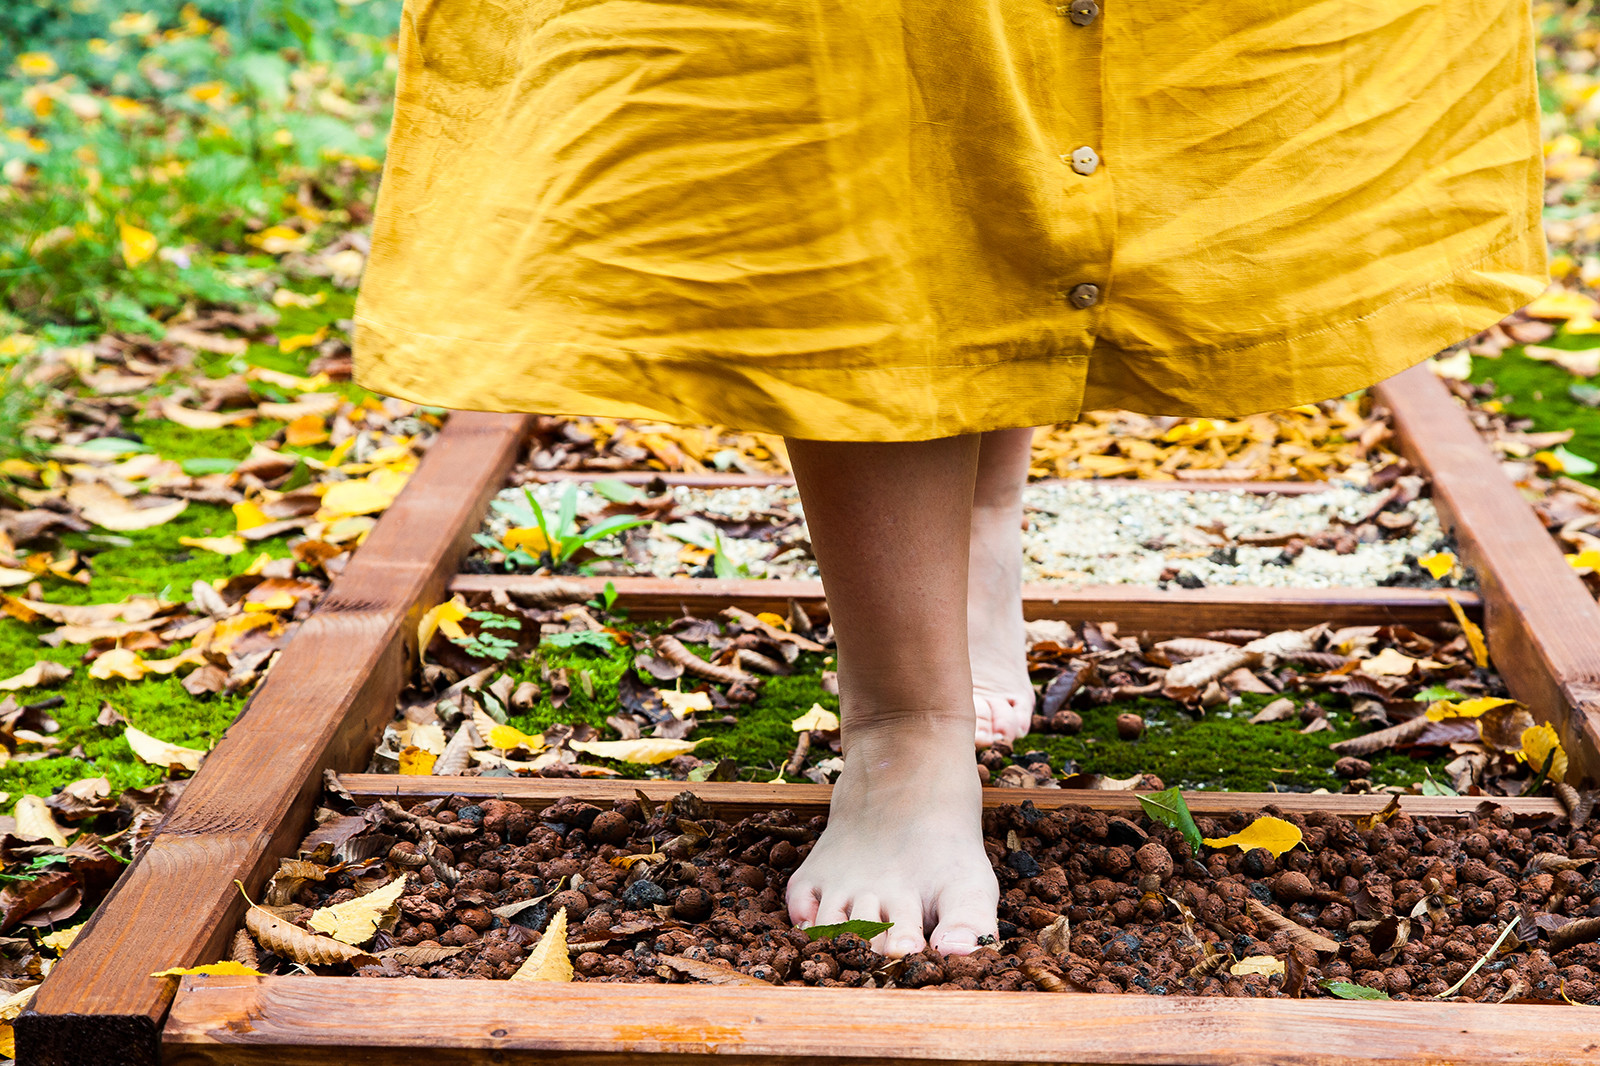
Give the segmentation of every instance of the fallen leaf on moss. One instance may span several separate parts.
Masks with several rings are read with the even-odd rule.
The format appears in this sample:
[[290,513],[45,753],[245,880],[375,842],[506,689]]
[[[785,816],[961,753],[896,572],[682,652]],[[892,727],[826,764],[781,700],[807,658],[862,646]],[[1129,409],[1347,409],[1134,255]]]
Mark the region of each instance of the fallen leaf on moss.
[[510,725],[496,724],[488,729],[487,743],[493,748],[504,751],[510,751],[522,746],[532,752],[541,751],[547,746],[541,734],[528,735]]
[[687,693],[666,689],[658,691],[662,700],[676,718],[682,719],[697,711],[709,712],[714,709],[709,695],[705,691]]
[[1242,831],[1223,838],[1204,838],[1204,844],[1214,848],[1237,847],[1246,852],[1258,848],[1267,849],[1277,858],[1302,843],[1302,833],[1293,823],[1271,816],[1263,816],[1258,818]]
[[167,523],[187,509],[188,500],[145,496],[138,499],[151,505],[141,507],[104,484],[97,482],[78,482],[68,487],[65,495],[68,502],[77,508],[84,519],[102,528],[119,532],[145,530]]
[[1235,976],[1256,975],[1268,976],[1285,973],[1285,969],[1283,961],[1273,956],[1250,956],[1240,960],[1229,968],[1229,973]]
[[245,542],[239,537],[231,535],[216,537],[179,537],[179,544],[226,556],[232,556],[245,550]]
[[258,505],[246,499],[231,506],[235,517],[236,529],[241,532],[265,525],[271,521]]
[[408,876],[402,873],[399,877],[367,894],[334,906],[319,908],[313,912],[308,921],[309,926],[316,931],[326,933],[347,944],[358,946],[371,940],[404,891]]
[[365,477],[333,483],[322,496],[322,505],[316,514],[317,521],[330,522],[343,518],[382,511],[388,508],[409,479],[409,472],[382,467]]
[[1483,697],[1465,700],[1441,700],[1431,703],[1425,711],[1427,719],[1433,721],[1442,721],[1448,718],[1467,718],[1478,717],[1495,708],[1514,704],[1518,701],[1502,698]]
[[819,731],[829,732],[836,731],[840,728],[839,718],[835,713],[827,710],[815,702],[808,711],[791,722],[791,727],[794,732]]
[[136,756],[145,763],[170,769],[178,768],[196,773],[207,753],[199,750],[175,745],[152,736],[130,725],[125,729],[125,738]]
[[1408,676],[1418,669],[1437,669],[1444,665],[1432,660],[1412,658],[1392,647],[1383,649],[1378,655],[1361,661],[1358,668],[1363,673],[1374,676]]
[[126,648],[113,648],[103,653],[94,660],[89,669],[89,677],[99,680],[108,680],[115,678],[133,681],[141,680],[145,673],[145,665],[142,659],[134,652]]
[[568,745],[572,750],[592,755],[631,763],[654,765],[694,751],[700,741],[675,740],[663,738],[642,738],[634,740],[580,742],[572,740]]
[[17,691],[22,689],[46,686],[65,680],[73,673],[70,667],[47,660],[40,660],[30,667],[18,674],[4,680],[0,680],[0,691]]
[[519,968],[508,980],[517,981],[571,982],[574,972],[570,959],[567,941],[567,916],[565,907],[561,907],[550,920],[542,937]]
[[235,961],[230,960],[221,962],[190,967],[173,968],[166,970],[154,972],[148,975],[155,978],[166,977],[177,977],[194,975],[241,976],[266,976],[263,972]]

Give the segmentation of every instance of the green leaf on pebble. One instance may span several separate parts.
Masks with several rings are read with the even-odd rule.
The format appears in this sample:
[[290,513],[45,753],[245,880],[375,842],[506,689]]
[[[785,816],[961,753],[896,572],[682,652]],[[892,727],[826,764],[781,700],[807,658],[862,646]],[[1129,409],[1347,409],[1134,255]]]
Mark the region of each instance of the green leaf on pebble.
[[1585,457],[1575,454],[1559,444],[1551,451],[1561,463],[1563,472],[1576,476],[1586,476],[1596,473],[1600,468],[1595,462]]
[[183,460],[180,464],[184,474],[192,477],[231,472],[239,465],[236,460],[221,458],[192,458]]
[[1369,987],[1342,980],[1324,979],[1318,982],[1320,986],[1336,997],[1349,1000],[1388,1000],[1392,998],[1385,992]]
[[1156,822],[1178,831],[1197,853],[1203,844],[1202,836],[1178,788],[1172,787],[1163,791],[1145,794],[1140,792],[1137,797],[1146,815]]
[[865,939],[869,939],[891,928],[893,923],[889,922],[862,920],[851,920],[845,922],[827,925],[816,925],[806,928],[805,932],[809,940],[814,941],[847,933],[853,933]]

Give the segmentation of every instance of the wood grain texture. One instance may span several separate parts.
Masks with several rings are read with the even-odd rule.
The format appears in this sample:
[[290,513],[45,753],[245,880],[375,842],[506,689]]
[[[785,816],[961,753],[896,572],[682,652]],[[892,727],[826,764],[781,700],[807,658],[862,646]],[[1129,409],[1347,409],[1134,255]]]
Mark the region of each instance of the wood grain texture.
[[[531,482],[551,482],[616,480],[627,484],[644,485],[659,480],[662,484],[703,488],[791,486],[795,484],[793,476],[732,473],[688,473],[684,472],[560,470],[531,472],[526,479]],[[1127,491],[1230,492],[1258,495],[1302,495],[1325,491],[1330,487],[1328,482],[1119,479],[1073,479],[1050,478],[1031,481],[1030,486],[1058,484],[1090,484],[1113,486]]]
[[[717,782],[408,776],[369,774],[341,774],[338,782],[360,804],[369,805],[385,798],[408,804],[443,796],[463,795],[481,799],[501,798],[540,808],[566,796],[602,805],[643,793],[654,802],[663,802],[684,791],[690,791],[724,815],[740,816],[785,807],[807,813],[826,813],[832,786],[807,783]],[[1192,812],[1205,815],[1255,811],[1270,804],[1287,813],[1326,813],[1361,817],[1381,811],[1391,797],[1386,794],[1247,793],[1194,791],[1182,793]],[[1070,806],[1117,812],[1139,812],[1138,793],[1106,790],[984,788],[984,805],[990,808],[1027,801],[1044,810]],[[1447,817],[1466,814],[1488,799],[1522,817],[1541,818],[1565,813],[1555,799],[1535,797],[1444,797],[1407,795],[1400,797],[1402,811],[1411,815]]]
[[727,1064],[818,1063],[888,1066],[913,1062],[1165,1066],[1537,1066],[1600,1062],[1600,1040],[1585,1010],[1565,1006],[1177,997],[984,992],[597,984],[546,985],[453,980],[285,977],[185,979],[163,1036],[165,1066],[342,1066],[354,1062],[443,1066],[495,1063],[690,1063],[712,1057]]
[[126,873],[16,1025],[21,1066],[95,1066],[156,1061],[155,1034],[173,993],[172,981],[148,977],[153,971],[218,959],[243,907],[234,878],[255,889],[301,838],[327,768],[348,769],[363,765],[382,727],[391,717],[413,647],[418,613],[439,599],[492,495],[507,474],[530,420],[524,417],[467,413],[452,416],[411,479],[315,612],[307,619],[185,792],[149,848]]
[[[1344,625],[1401,624],[1422,631],[1453,620],[1442,590],[1394,588],[1264,588],[1219,586],[1196,589],[1160,589],[1127,585],[1079,587],[1032,585],[1023,588],[1023,605],[1026,618],[1116,623],[1124,634],[1147,633],[1154,639],[1194,635],[1223,628],[1254,628],[1269,631],[1309,627],[1325,622]],[[730,604],[752,612],[769,611],[784,614],[790,601],[798,602],[816,619],[827,617],[821,582],[771,579],[739,580],[619,577],[560,579],[597,596],[609,581],[616,588],[619,603],[637,618],[677,617],[683,614],[713,615]],[[467,593],[502,590],[514,596],[519,589],[532,589],[548,579],[523,575],[459,575],[449,584],[452,591]],[[1471,592],[1453,593],[1470,617],[1480,610],[1479,598]]]
[[1484,603],[1486,633],[1493,663],[1514,695],[1559,732],[1577,776],[1600,779],[1600,607],[1567,563],[1551,536],[1485,445],[1455,399],[1425,364],[1377,385],[1375,398],[1389,409],[1404,454],[1433,477],[1433,496],[1443,524],[1456,535],[1462,554],[1477,574]]

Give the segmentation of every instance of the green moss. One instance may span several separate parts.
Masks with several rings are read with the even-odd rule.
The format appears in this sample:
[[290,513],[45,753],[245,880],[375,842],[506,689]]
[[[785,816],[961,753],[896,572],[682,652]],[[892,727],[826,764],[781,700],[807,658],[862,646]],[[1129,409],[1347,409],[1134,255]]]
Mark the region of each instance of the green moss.
[[[1082,732],[1073,736],[1046,735],[1018,738],[1016,752],[1038,750],[1047,753],[1058,770],[1068,758],[1081,770],[1121,778],[1137,773],[1153,773],[1167,785],[1197,790],[1272,791],[1288,788],[1338,790],[1343,783],[1331,772],[1338,757],[1327,745],[1369,731],[1352,720],[1346,700],[1323,697],[1332,729],[1303,736],[1299,720],[1250,725],[1248,718],[1275,697],[1251,694],[1242,697],[1239,706],[1214,708],[1198,719],[1174,700],[1144,699],[1079,709],[1085,723]],[[1424,761],[1390,753],[1374,758],[1372,778],[1376,783],[1409,785],[1421,779],[1424,765],[1437,769],[1445,760]],[[1137,742],[1118,738],[1115,719],[1123,713],[1139,713],[1146,721],[1146,732]]]
[[[11,761],[0,767],[0,789],[14,797],[25,792],[44,794],[81,777],[103,775],[109,778],[114,789],[151,785],[165,778],[166,770],[139,762],[125,743],[122,726],[103,727],[96,723],[103,704],[108,702],[136,727],[169,742],[204,749],[211,748],[243,707],[243,695],[194,697],[184,690],[178,677],[102,681],[89,678],[81,647],[52,648],[39,642],[38,635],[50,631],[51,625],[26,625],[9,618],[0,621],[0,676],[13,676],[42,658],[72,667],[75,675],[62,685],[16,692],[15,697],[24,704],[60,696],[65,704],[47,712],[62,728],[51,737],[52,746],[68,753],[81,750],[81,759],[71,754],[29,761]],[[23,745],[19,752],[25,756],[31,746]]]
[[[1273,697],[1248,695],[1237,706],[1216,708],[1200,719],[1172,700],[1144,699],[1082,709],[1085,729],[1076,736],[1045,735],[1020,738],[1015,751],[1043,750],[1059,771],[1070,759],[1078,770],[1120,777],[1147,772],[1185,788],[1248,791],[1327,788],[1336,791],[1343,784],[1331,771],[1338,758],[1327,745],[1368,731],[1349,715],[1347,701],[1331,696],[1322,697],[1334,729],[1304,736],[1298,721],[1250,725],[1247,719]],[[708,760],[731,758],[740,766],[742,779],[771,779],[795,748],[791,721],[817,703],[837,713],[839,700],[821,687],[822,656],[802,655],[793,676],[767,678],[755,703],[735,708],[736,725],[703,724],[691,737],[703,741],[694,754]],[[613,736],[604,720],[618,712],[617,685],[633,654],[624,648],[607,655],[544,646],[537,655],[514,665],[511,671],[518,680],[539,680],[541,660],[551,670],[567,668],[573,693],[560,710],[551,705],[547,691],[532,711],[511,717],[511,724],[532,734],[552,724],[586,722]],[[1376,783],[1409,785],[1422,779],[1425,766],[1437,770],[1446,759],[1424,761],[1391,753],[1374,758],[1372,778]],[[1118,739],[1116,717],[1131,711],[1145,717],[1148,729],[1138,742]],[[647,777],[652,768],[610,761],[606,764],[628,777]],[[585,694],[580,676],[588,672],[593,695]],[[812,763],[831,754],[825,750],[812,753]],[[699,655],[708,650],[690,646]]]
[[[1522,346],[1509,348],[1499,359],[1474,359],[1471,380],[1475,382],[1492,382],[1499,394],[1505,398],[1507,413],[1532,420],[1535,431],[1546,432],[1574,429],[1574,435],[1566,446],[1573,453],[1600,463],[1600,409],[1588,407],[1575,401],[1568,391],[1570,386],[1584,381],[1555,364],[1536,361],[1525,357]],[[1595,336],[1553,338],[1547,346],[1574,350],[1594,346]],[[1577,479],[1600,487],[1600,476],[1588,475]]]

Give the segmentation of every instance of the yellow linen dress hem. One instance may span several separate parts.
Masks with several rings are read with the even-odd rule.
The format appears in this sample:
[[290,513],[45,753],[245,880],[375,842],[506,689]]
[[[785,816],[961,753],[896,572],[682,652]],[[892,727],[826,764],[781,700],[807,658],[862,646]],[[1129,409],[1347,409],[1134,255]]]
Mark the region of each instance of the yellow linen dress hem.
[[[1538,222],[1424,286],[1389,296],[1358,316],[1231,348],[1156,352],[1112,351],[1100,340],[1090,351],[1062,352],[1043,339],[1032,353],[1010,349],[985,362],[922,361],[924,365],[773,366],[769,375],[758,364],[692,356],[677,357],[590,345],[487,342],[421,333],[356,315],[356,376],[365,387],[415,402],[455,409],[610,417],[718,426],[816,439],[871,442],[923,440],[993,430],[1074,421],[1084,409],[1122,408],[1153,415],[1237,417],[1345,395],[1397,373],[1492,325],[1545,290],[1546,254],[1542,225]],[[533,369],[563,365],[565,374]],[[1014,386],[1020,379],[1034,384],[1024,391]]]

